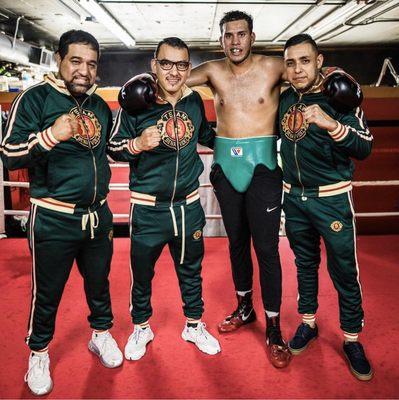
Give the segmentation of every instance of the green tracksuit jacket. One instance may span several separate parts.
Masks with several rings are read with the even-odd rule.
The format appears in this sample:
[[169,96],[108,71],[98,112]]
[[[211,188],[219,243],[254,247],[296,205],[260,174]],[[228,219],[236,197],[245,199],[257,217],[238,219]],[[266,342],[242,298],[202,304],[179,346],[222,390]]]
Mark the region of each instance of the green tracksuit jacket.
[[[107,137],[112,125],[112,114],[104,100],[94,93],[95,85],[90,89],[80,105],[67,91],[63,82],[50,74],[40,83],[19,94],[13,102],[1,149],[3,162],[8,169],[29,168],[30,192],[32,198],[37,200],[41,206],[44,200],[48,204],[53,201],[65,203],[72,207],[87,207],[106,198],[110,177],[110,170],[105,150]],[[80,122],[79,132],[73,139],[58,143],[51,132],[51,127],[57,118],[64,114],[74,115]]]
[[[108,147],[108,151],[113,159],[130,162],[130,190],[155,196],[157,201],[166,202],[181,200],[198,188],[199,184],[198,179],[203,170],[203,164],[196,149],[198,143],[213,148],[215,134],[205,117],[204,107],[200,95],[187,87],[184,87],[183,95],[175,107],[166,102],[153,104],[150,109],[137,116],[130,116],[123,110],[119,111],[112,131]],[[144,129],[155,125],[159,128],[162,139],[159,145],[154,150],[138,153],[134,147],[134,138],[138,137]],[[172,129],[177,125],[177,133]],[[179,135],[177,142],[175,134]]]
[[[298,94],[293,88],[289,88],[281,95],[279,109],[280,133],[282,141],[281,146],[281,155],[283,163],[284,183],[284,191],[309,196],[325,196],[333,194],[340,187],[339,182],[345,182],[349,186],[353,175],[354,167],[351,157],[361,160],[367,157],[371,151],[373,138],[368,129],[362,109],[358,108],[354,111],[344,115],[337,112],[328,104],[327,99],[322,93],[315,93],[305,94],[300,100]],[[302,112],[306,105],[318,104],[326,113],[339,122],[339,125],[335,132],[329,132],[305,121]],[[328,186],[338,184],[337,188]]]

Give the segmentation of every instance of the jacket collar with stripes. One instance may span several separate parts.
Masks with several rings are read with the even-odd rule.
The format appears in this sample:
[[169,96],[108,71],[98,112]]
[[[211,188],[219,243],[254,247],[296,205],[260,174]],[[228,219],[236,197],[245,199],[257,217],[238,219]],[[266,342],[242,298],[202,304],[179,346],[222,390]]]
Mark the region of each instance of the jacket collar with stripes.
[[[190,95],[190,94],[194,91],[186,85],[183,85],[182,90],[182,95],[177,102],[177,103],[183,99],[184,98]],[[157,97],[157,101],[155,101],[159,104],[165,104],[169,103],[168,101],[163,98],[159,95]]]
[[[60,79],[56,78],[57,77],[53,73],[49,73],[44,77],[44,81],[51,85],[52,87],[61,93],[65,94],[69,96],[72,96],[68,89],[67,88],[64,81]],[[96,83],[89,88],[85,94],[89,96],[94,93],[97,87]]]

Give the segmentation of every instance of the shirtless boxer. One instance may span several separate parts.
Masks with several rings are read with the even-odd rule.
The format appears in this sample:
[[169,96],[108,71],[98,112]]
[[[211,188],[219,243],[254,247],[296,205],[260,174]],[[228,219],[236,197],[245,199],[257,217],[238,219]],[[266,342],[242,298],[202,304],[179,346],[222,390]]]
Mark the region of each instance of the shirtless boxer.
[[278,250],[282,187],[282,173],[277,163],[277,156],[275,124],[279,100],[280,88],[284,67],[282,58],[252,54],[251,48],[255,40],[252,17],[241,11],[232,11],[225,14],[220,23],[221,35],[220,42],[226,56],[225,58],[206,62],[193,69],[190,77],[187,82],[190,86],[206,84],[210,87],[213,93],[217,119],[217,135],[214,152],[214,163],[210,178],[220,205],[225,228],[228,236],[233,279],[238,301],[237,309],[219,324],[219,333],[233,332],[243,325],[256,320],[252,299],[252,287],[253,267],[251,257],[251,237],[259,264],[261,290],[267,325],[266,336],[270,361],[275,367],[282,368],[288,365],[290,358],[289,352],[280,332],[281,278],[281,266]]

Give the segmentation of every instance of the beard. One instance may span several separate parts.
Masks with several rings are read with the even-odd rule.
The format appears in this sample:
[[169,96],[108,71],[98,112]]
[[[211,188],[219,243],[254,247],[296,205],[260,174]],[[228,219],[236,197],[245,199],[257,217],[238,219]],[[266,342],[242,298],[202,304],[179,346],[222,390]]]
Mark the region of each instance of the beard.
[[71,81],[67,81],[60,71],[58,71],[57,77],[62,80],[63,80],[66,87],[71,94],[75,96],[81,96],[85,94],[92,86],[93,85],[88,79],[86,83],[75,83],[76,76],[72,77]]
[[72,95],[76,95],[79,96],[83,95],[89,90],[92,85],[90,83],[84,84],[77,84],[72,81],[73,82],[65,82],[65,84],[68,90]]
[[299,92],[306,92],[310,89],[311,89],[315,82],[314,80],[313,82],[312,82],[307,85],[303,87],[298,88],[297,86],[296,89]]
[[296,86],[296,90],[301,93],[303,93],[314,90],[312,89],[316,87],[317,87],[320,82],[320,75],[319,71],[317,71],[314,79],[304,87],[298,88]]

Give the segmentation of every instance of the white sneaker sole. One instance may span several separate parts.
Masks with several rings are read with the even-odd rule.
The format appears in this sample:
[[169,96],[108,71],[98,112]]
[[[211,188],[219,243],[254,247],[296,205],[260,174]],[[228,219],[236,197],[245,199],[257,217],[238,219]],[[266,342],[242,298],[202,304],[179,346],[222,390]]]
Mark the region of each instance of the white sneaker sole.
[[51,381],[49,388],[42,388],[35,391],[30,387],[28,383],[27,382],[28,387],[32,394],[36,395],[37,396],[41,396],[49,394],[52,391],[53,387],[53,381]]
[[148,344],[153,341],[154,337],[154,335],[152,332],[149,338],[149,339],[145,345],[140,351],[134,352],[130,352],[127,350],[127,346],[125,346],[124,354],[126,359],[130,361],[136,361],[140,359],[145,355],[147,347]]
[[93,353],[98,356],[103,366],[104,366],[107,368],[116,368],[122,365],[123,361],[123,356],[119,364],[110,364],[105,361],[101,355],[96,345],[90,340],[88,344],[88,349]]
[[181,337],[186,341],[195,344],[198,349],[204,353],[210,355],[215,355],[221,351],[220,347],[216,348],[212,348],[208,346],[201,346],[197,344],[193,338],[186,333],[186,330],[183,330]]

